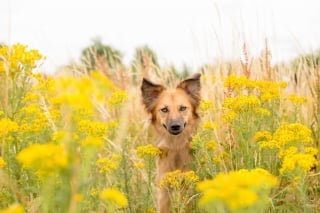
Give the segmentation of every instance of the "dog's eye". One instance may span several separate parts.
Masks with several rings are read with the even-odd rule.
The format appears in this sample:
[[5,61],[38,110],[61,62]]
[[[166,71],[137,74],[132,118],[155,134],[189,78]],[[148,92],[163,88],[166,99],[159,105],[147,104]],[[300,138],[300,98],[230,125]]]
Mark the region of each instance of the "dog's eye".
[[167,113],[169,111],[167,107],[163,107],[165,108],[161,108],[160,110],[165,113]]
[[188,108],[186,106],[180,106],[179,111],[184,111]]

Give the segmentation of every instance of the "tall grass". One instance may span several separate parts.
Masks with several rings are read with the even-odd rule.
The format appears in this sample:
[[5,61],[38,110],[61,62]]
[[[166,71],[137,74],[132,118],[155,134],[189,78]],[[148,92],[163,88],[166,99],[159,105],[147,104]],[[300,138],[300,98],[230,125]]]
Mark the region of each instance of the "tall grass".
[[[156,212],[157,192],[160,188],[170,189],[174,212],[182,212],[187,208],[194,212],[315,212],[320,208],[319,175],[318,163],[319,155],[319,67],[309,68],[302,60],[298,69],[284,65],[275,67],[270,64],[268,46],[263,56],[257,59],[251,57],[244,46],[245,61],[223,62],[217,65],[204,67],[197,71],[202,73],[202,101],[200,107],[201,122],[190,144],[194,154],[193,173],[172,172],[158,186],[155,181],[155,158],[161,154],[156,145],[157,138],[150,126],[149,115],[145,113],[140,101],[140,84],[143,76],[172,85],[179,79],[168,69],[154,70],[151,64],[133,75],[129,68],[119,67],[108,70],[108,75],[99,70],[87,72],[72,68],[67,73],[51,76],[35,73],[34,70],[43,58],[38,52],[20,44],[9,47],[1,47],[0,52],[1,99],[0,112],[0,209],[10,212]],[[284,76],[291,80],[283,82]]]

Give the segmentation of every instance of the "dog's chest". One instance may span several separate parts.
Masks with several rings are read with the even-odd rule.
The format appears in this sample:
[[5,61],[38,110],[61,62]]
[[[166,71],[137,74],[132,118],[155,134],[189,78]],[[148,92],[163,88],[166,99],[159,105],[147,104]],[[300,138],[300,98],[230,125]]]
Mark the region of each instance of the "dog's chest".
[[181,170],[183,171],[188,170],[188,167],[192,160],[192,156],[189,150],[187,149],[184,150],[174,151],[171,150],[166,152],[163,156],[158,159],[158,168],[163,172],[165,172],[177,170]]

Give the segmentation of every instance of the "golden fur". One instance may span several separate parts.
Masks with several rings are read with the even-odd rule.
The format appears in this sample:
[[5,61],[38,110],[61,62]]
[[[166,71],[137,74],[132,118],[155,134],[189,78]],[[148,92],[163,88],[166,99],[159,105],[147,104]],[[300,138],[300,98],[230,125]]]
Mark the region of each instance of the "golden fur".
[[[152,117],[152,123],[156,130],[159,136],[158,147],[163,153],[157,160],[157,182],[159,182],[166,173],[171,171],[178,170],[184,171],[188,170],[188,166],[192,161],[192,154],[189,146],[190,138],[196,128],[198,121],[197,109],[200,102],[200,74],[196,74],[191,77],[180,82],[175,89],[171,91],[162,85],[153,83],[150,81],[144,78],[141,87],[143,102],[147,112],[151,113]],[[161,188],[158,202],[160,213],[165,213],[170,212],[170,200],[167,191]]]

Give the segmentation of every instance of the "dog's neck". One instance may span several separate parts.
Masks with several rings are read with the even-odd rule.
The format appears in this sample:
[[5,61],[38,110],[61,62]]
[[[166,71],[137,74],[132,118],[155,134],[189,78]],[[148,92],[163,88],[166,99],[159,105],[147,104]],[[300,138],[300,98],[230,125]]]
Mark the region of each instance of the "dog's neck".
[[190,136],[188,135],[181,135],[177,136],[165,136],[161,137],[157,144],[158,148],[159,148],[164,151],[177,151],[188,148],[189,146]]

